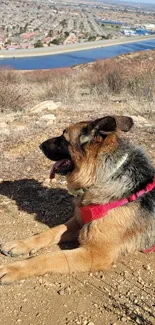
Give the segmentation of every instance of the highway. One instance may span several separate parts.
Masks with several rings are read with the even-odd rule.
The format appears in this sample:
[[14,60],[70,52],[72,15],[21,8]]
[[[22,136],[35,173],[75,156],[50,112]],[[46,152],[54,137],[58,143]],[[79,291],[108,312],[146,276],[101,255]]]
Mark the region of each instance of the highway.
[[36,48],[23,50],[22,49],[16,50],[1,50],[0,53],[0,59],[9,58],[21,58],[42,56],[49,55],[54,55],[58,54],[74,52],[87,50],[101,48],[117,45],[127,44],[135,42],[140,42],[149,40],[153,40],[155,39],[155,35],[143,36],[127,37],[119,39],[111,40],[105,40],[90,42],[79,43],[67,45],[60,45],[58,46],[54,45],[51,47]]

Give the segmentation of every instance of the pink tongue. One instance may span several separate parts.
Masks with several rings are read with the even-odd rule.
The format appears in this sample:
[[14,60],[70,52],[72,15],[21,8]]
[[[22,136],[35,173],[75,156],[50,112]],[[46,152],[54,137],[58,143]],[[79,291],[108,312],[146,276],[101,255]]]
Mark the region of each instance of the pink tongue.
[[56,173],[62,165],[64,165],[66,161],[65,159],[58,161],[55,163],[54,164],[51,169],[50,174],[50,179],[56,178],[55,177],[55,175]]

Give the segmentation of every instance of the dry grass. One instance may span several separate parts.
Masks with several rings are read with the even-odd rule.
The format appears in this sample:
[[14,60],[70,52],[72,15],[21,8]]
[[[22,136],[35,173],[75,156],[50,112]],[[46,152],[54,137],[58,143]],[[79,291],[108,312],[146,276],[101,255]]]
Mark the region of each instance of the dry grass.
[[155,51],[151,52],[142,52],[134,56],[127,55],[113,59],[108,59],[84,66],[73,69],[57,69],[53,70],[21,72],[10,70],[0,70],[0,106],[2,110],[7,109],[18,110],[42,101],[52,99],[59,101],[65,104],[75,104],[84,101],[92,102],[93,100],[110,101],[112,97],[123,98],[126,100],[136,100],[140,106],[142,102],[150,103],[150,108],[154,102],[155,98]]
[[86,86],[90,88],[91,93],[96,92],[100,96],[105,98],[110,95],[117,95],[125,93],[128,97],[132,96],[139,101],[144,100],[150,101],[154,100],[155,88],[155,62],[143,62],[137,61],[131,62],[125,61],[127,62],[111,59],[103,61],[98,61],[86,72],[81,74],[81,79]]
[[44,70],[40,70],[35,72],[29,72],[25,73],[25,80],[27,81],[31,88],[33,95],[33,97],[37,96],[38,100],[38,101],[54,99],[54,100],[61,101],[65,104],[68,102],[70,103],[70,102],[74,101],[76,90],[77,89],[74,82],[74,75],[75,75],[71,69],[55,69],[53,70],[46,71]]
[[9,69],[5,70],[1,69],[0,72],[0,107],[1,111],[3,111],[7,109],[10,110],[16,111],[25,108],[31,101],[30,93],[28,84],[25,83],[22,74],[19,74],[19,73]]
[[96,61],[88,71],[85,70],[81,75],[81,80],[83,80],[83,84],[87,87],[91,89],[90,90],[92,93],[94,90],[98,92],[99,96],[100,95],[111,92],[119,94],[122,91],[123,87],[123,78],[122,73],[120,69],[115,63],[114,61],[110,62],[107,60],[103,61]]

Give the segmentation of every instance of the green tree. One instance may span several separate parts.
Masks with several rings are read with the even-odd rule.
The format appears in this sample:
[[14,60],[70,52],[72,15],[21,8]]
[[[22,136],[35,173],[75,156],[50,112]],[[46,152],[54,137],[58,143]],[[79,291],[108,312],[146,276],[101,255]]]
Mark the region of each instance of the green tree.
[[27,22],[23,28],[25,34],[27,31],[28,24]]
[[54,36],[53,35],[53,30],[51,30],[49,31],[47,36],[50,37]]
[[95,41],[96,40],[96,36],[90,36],[88,39],[88,41]]
[[69,32],[67,31],[65,31],[64,34],[67,38],[69,36]]
[[67,20],[65,18],[62,22],[61,20],[61,24],[63,28],[66,28],[67,26]]
[[7,45],[11,45],[11,40],[9,39],[4,43]]
[[34,45],[35,48],[38,48],[43,47],[43,43],[40,41],[42,40],[38,40]]
[[20,31],[19,32],[20,34],[24,33],[24,28],[20,26]]
[[60,42],[59,39],[55,39],[51,41],[52,44],[59,45]]
[[112,39],[112,34],[109,33],[107,36],[107,39]]

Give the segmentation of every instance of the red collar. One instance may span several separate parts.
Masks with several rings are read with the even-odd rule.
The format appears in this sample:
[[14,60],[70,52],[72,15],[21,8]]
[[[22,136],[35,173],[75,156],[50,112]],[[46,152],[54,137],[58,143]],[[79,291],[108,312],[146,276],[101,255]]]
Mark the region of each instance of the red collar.
[[[109,211],[116,208],[124,205],[130,202],[134,201],[139,197],[146,193],[151,191],[155,186],[155,178],[154,178],[152,183],[148,184],[145,188],[145,189],[139,191],[134,194],[133,194],[128,198],[121,199],[117,201],[110,202],[103,205],[100,205],[94,204],[86,206],[80,207],[81,217],[82,223],[85,224],[86,224],[94,220],[105,217],[108,212]],[[143,251],[147,253],[153,250],[155,250],[155,246],[154,245],[151,249]]]

